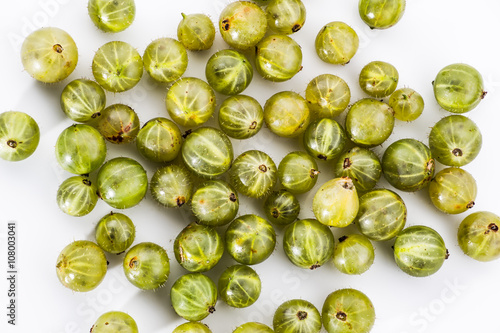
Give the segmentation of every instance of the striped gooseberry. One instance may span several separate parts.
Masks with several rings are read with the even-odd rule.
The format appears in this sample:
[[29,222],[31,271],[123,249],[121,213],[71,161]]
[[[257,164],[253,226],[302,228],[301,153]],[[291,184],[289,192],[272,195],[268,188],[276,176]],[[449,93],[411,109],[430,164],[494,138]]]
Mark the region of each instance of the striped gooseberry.
[[136,287],[143,290],[154,290],[163,286],[169,277],[170,271],[170,266],[168,254],[162,247],[154,243],[148,242],[142,242],[129,249],[126,254],[123,261],[123,268],[126,278]]
[[317,54],[321,60],[327,63],[339,65],[344,65],[348,64],[358,51],[359,45],[359,38],[355,30],[345,23],[338,21],[331,22],[322,27],[315,39],[315,48]]
[[380,161],[376,154],[372,151],[366,148],[354,147],[340,155],[333,167],[335,177],[349,177],[353,182],[358,192],[358,194],[369,191],[376,186],[382,174],[382,169]]
[[214,282],[208,277],[200,273],[191,273],[179,277],[174,283],[170,291],[170,299],[175,312],[180,316],[189,321],[198,321],[203,319],[215,311],[215,307],[217,300],[217,288]]
[[250,84],[253,78],[253,68],[250,62],[245,55],[235,50],[230,49],[226,49],[217,52],[210,57],[206,65],[205,72],[207,81],[213,89],[219,93],[226,95],[237,95],[244,91]]
[[261,292],[261,281],[257,272],[248,266],[244,265],[234,265],[227,268],[221,275],[218,281],[218,288],[221,299],[230,306],[236,308],[245,308],[255,303],[259,297]]
[[80,217],[89,214],[95,207],[99,198],[97,192],[96,186],[85,176],[74,176],[67,179],[59,186],[56,199],[59,207],[63,212],[71,216]]
[[0,113],[0,158],[7,161],[20,161],[26,159],[34,153],[38,146],[40,138],[40,130],[38,124],[32,117],[25,113],[17,111],[9,111]]
[[106,105],[106,96],[102,87],[94,81],[86,79],[76,79],[67,84],[62,91],[60,98],[61,107],[67,116],[74,121],[84,123],[92,120],[98,117],[104,109]]
[[305,93],[306,99],[313,117],[322,118],[330,118],[338,116],[348,107],[351,97],[350,89],[346,82],[341,78],[332,74],[322,74],[312,79],[307,85]]
[[446,168],[438,172],[431,181],[428,188],[429,196],[434,206],[444,213],[453,214],[460,214],[474,207],[477,193],[477,185],[473,176],[463,169],[454,167]]
[[130,106],[122,104],[113,104],[104,109],[97,121],[97,128],[104,138],[108,141],[115,144],[123,144],[131,142],[136,139],[138,133],[140,128],[140,122],[137,114]]
[[99,317],[90,329],[90,333],[111,333],[115,332],[126,333],[139,333],[138,328],[136,323],[134,319],[129,315],[123,312],[119,311],[111,311],[103,314]]
[[347,143],[347,137],[345,132],[341,125],[336,120],[329,118],[321,118],[323,119],[318,119],[309,124],[304,133],[303,140],[304,148],[310,155],[320,160],[326,161],[333,160],[339,156],[343,151]]
[[187,322],[176,327],[172,332],[173,333],[212,333],[212,332],[208,327],[208,326],[200,322]]
[[399,79],[399,74],[396,68],[392,65],[386,62],[380,61],[372,61],[363,67],[359,76],[359,84],[362,90],[371,97],[378,98],[389,96],[396,90]]
[[237,327],[233,332],[234,333],[272,333],[274,332],[271,328],[264,324],[257,322],[248,322]]
[[135,238],[135,227],[131,219],[127,216],[121,213],[111,212],[100,219],[95,230],[95,236],[97,244],[106,252],[115,254],[119,254],[127,250],[132,244]]
[[101,30],[105,32],[112,33],[120,32],[128,28],[133,22],[135,18],[136,9],[135,0],[88,0],[88,12],[89,16],[95,25]]
[[408,121],[408,122],[416,120],[422,113],[424,109],[424,101],[422,97],[419,93],[414,90],[410,88],[401,88],[392,93],[390,97],[388,102],[389,106],[393,109],[395,118],[402,121]]
[[229,97],[225,100],[220,107],[218,117],[218,122],[221,130],[229,136],[233,138],[241,140],[250,138],[257,134],[261,129],[264,122],[264,113],[262,107],[257,100],[252,97],[245,95],[238,95]]
[[288,191],[283,189],[279,191],[274,191],[269,195],[267,197],[264,203],[264,211],[267,218],[271,223],[278,226],[282,226],[290,224],[296,220],[300,212],[300,204],[298,200],[295,195]]
[[491,212],[485,211],[479,211],[471,214],[464,218],[460,224],[458,230],[458,243],[463,252],[468,256],[477,261],[486,262],[500,258],[500,240],[499,235],[500,217]]
[[297,32],[302,28],[306,20],[306,8],[301,0],[272,0],[266,8],[268,23],[269,28],[275,32],[287,35]]
[[311,333],[319,333],[322,327],[321,316],[319,312],[315,306],[307,300],[299,299],[292,299],[281,304],[276,310],[273,317],[273,324],[274,332],[279,333],[292,333],[296,332]]
[[306,193],[314,187],[317,181],[319,173],[318,166],[314,158],[305,152],[300,151],[296,151],[288,154],[282,159],[278,167],[278,177],[282,186],[287,190],[295,194]]
[[358,9],[361,19],[372,29],[387,29],[399,22],[405,12],[406,0],[360,0],[358,4]]
[[282,82],[292,79],[302,68],[302,64],[303,56],[302,51],[298,43],[291,38],[285,35],[270,35],[261,40],[256,46],[255,51],[255,63],[257,72],[265,79],[274,82]]
[[194,193],[191,202],[191,207],[193,214],[197,219],[198,223],[215,227],[224,225],[232,221],[237,215],[239,208],[239,199],[236,190],[229,184],[222,180],[210,180],[201,184]]
[[178,80],[185,72],[188,66],[188,57],[186,49],[180,42],[172,38],[158,38],[150,43],[146,48],[143,55],[144,68],[151,78],[157,82],[167,84]]
[[149,120],[139,131],[136,140],[136,147],[140,154],[152,162],[163,163],[172,161],[180,154],[182,143],[182,135],[177,125],[172,121],[163,117],[159,117]]
[[358,275],[367,271],[373,263],[375,255],[373,246],[369,239],[366,236],[357,234],[352,234],[340,237],[335,247],[333,255],[333,262],[335,266],[340,272],[351,275]]
[[310,112],[306,100],[297,93],[290,91],[284,91],[275,94],[266,101],[264,108],[264,120],[270,131],[281,137],[295,137],[303,133],[309,124],[310,120]]
[[183,13],[181,22],[179,24],[177,30],[177,37],[187,50],[194,51],[201,51],[210,49],[212,46],[216,35],[215,27],[210,17],[204,14],[191,14],[187,15]]
[[166,207],[181,207],[185,204],[190,201],[193,191],[193,182],[191,174],[185,167],[173,164],[158,168],[150,180],[150,191],[153,198],[159,203]]

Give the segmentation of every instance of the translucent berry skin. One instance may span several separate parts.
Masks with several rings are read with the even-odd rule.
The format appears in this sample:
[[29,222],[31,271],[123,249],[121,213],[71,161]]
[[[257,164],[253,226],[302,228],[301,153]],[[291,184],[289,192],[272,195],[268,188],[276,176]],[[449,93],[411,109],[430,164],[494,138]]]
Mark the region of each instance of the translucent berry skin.
[[73,242],[65,247],[58,256],[56,266],[56,272],[60,282],[66,287],[77,292],[87,292],[96,288],[102,281],[107,271],[107,259],[102,249],[96,244],[92,242],[83,240]]
[[233,333],[273,333],[274,331],[269,327],[268,326],[261,323],[255,322],[249,322],[242,325],[241,325],[234,330]]
[[262,151],[255,150],[251,150],[243,153],[234,160],[229,173],[230,182],[237,191],[247,196],[255,198],[262,198],[270,192],[277,182],[277,168],[271,157]]
[[408,192],[413,192],[418,191],[428,185],[434,175],[435,169],[435,163],[430,150],[426,145],[419,141],[414,139],[401,139],[391,144],[386,150],[382,158],[382,168],[385,179],[393,186],[397,189]]
[[483,80],[481,74],[473,67],[469,65],[461,63],[457,63],[445,67],[439,71],[433,83],[435,99],[441,107],[447,111],[455,113],[465,113],[471,111],[478,105],[485,95]]
[[437,272],[441,267],[449,255],[442,237],[434,230],[426,226],[419,225],[406,228],[397,236],[394,246],[394,256],[397,266],[404,272],[415,277],[424,277],[429,276]]
[[172,332],[173,333],[212,333],[212,331],[204,324],[200,322],[187,322],[176,327]]
[[360,197],[360,204],[358,214],[355,221],[359,231],[365,236],[374,241],[385,241],[396,237],[402,231],[405,226],[407,218],[407,208],[402,198],[396,193],[387,189],[376,189],[365,194]]
[[146,71],[152,79],[160,83],[164,83],[168,84],[177,80],[183,75],[187,68],[188,64],[188,57],[186,49],[179,41],[171,38],[159,38],[150,43],[145,50],[143,57],[144,67]]
[[38,146],[40,138],[40,132],[38,124],[32,117],[25,113],[16,111],[9,111],[0,113],[0,158],[7,161],[23,161],[34,153]]
[[283,35],[271,35],[266,37],[256,45],[256,54],[255,63],[257,72],[265,79],[274,82],[283,82],[292,79],[302,68],[302,63],[303,57],[301,48],[294,40],[287,36]]
[[37,30],[28,35],[24,41],[21,48],[21,59],[25,71],[35,79],[41,82],[48,83],[55,83],[63,80],[69,76],[74,70],[78,61],[78,49],[73,39],[68,33],[61,29],[53,27],[45,27]]
[[100,47],[93,58],[92,66],[92,70],[95,80],[105,89],[111,92],[121,92],[129,90],[136,86],[142,78],[143,72],[143,63],[142,58],[138,51],[129,44],[121,41],[111,41]]
[[100,197],[110,206],[117,209],[123,209],[130,208],[138,204],[145,196],[148,186],[148,179],[145,169],[136,161],[130,158],[124,157],[119,157],[110,160],[103,165],[99,171],[97,177],[97,186]]
[[175,82],[169,89],[165,101],[167,110],[171,118],[179,125],[187,127],[194,127],[205,123],[214,113],[216,106],[216,99],[214,91],[209,84],[200,79],[192,77],[184,77]]
[[319,173],[318,166],[315,160],[310,155],[305,152],[299,151],[288,153],[281,161],[278,168],[278,175],[281,185],[290,192],[295,194],[306,193],[314,187],[317,181]]
[[264,108],[264,120],[268,128],[275,134],[282,137],[295,137],[303,133],[306,129],[310,121],[310,112],[306,100],[297,93],[289,91],[284,91],[275,94],[266,101]]
[[344,274],[357,275],[364,273],[370,268],[373,263],[375,255],[373,246],[369,239],[365,235],[351,234],[353,235],[344,236],[339,238],[339,242],[336,244],[333,256],[333,261],[336,268]]
[[150,186],[151,195],[156,201],[166,207],[174,208],[177,207],[181,207],[188,202],[189,202],[193,193],[193,184],[192,177],[189,171],[184,167],[173,164],[159,168],[154,174],[151,179]]
[[127,250],[132,244],[135,238],[135,227],[131,219],[124,214],[111,212],[99,220],[95,232],[96,243],[106,252],[115,254],[119,254]]
[[380,161],[376,154],[372,151],[368,149],[359,147],[354,147],[339,156],[333,167],[335,177],[350,177],[359,194],[372,190],[377,184],[382,174],[382,169]]
[[300,212],[300,204],[297,198],[293,194],[283,188],[282,190],[272,192],[266,199],[264,203],[264,210],[267,220],[273,224],[278,226],[282,226],[290,224],[296,220]]
[[261,129],[264,122],[264,113],[262,107],[257,100],[252,97],[244,95],[238,95],[227,98],[220,106],[218,120],[220,129],[230,137],[241,140],[250,138],[257,134]]
[[488,262],[500,258],[500,236],[499,231],[500,221],[500,217],[493,213],[485,211],[480,211],[468,215],[461,223],[458,229],[458,243],[463,252],[470,257],[475,260],[483,262]]
[[308,85],[305,92],[306,99],[309,104],[309,108],[313,116],[319,118],[331,118],[339,116],[349,105],[351,97],[350,89],[346,82],[340,77],[330,74],[322,74],[311,80]]
[[211,19],[206,14],[192,14],[188,15],[182,14],[182,19],[177,28],[177,35],[178,39],[184,46],[187,50],[194,51],[201,51],[210,49],[212,46],[216,35],[215,27]]
[[59,207],[63,212],[71,216],[80,217],[89,214],[95,207],[99,198],[97,194],[97,188],[87,177],[81,176],[75,176],[67,179],[59,186],[56,199]]
[[231,163],[233,159],[233,148],[230,140],[223,132],[218,129],[210,127],[200,127],[189,134],[181,148],[181,153],[183,161],[188,169],[197,175],[203,178],[214,178],[223,174],[231,167]]
[[101,30],[105,32],[112,33],[120,32],[128,28],[133,22],[135,18],[136,8],[134,0],[121,0],[117,1],[109,0],[88,0],[88,14],[95,25]]
[[329,294],[325,300],[322,310],[322,321],[325,328],[328,333],[347,333],[351,332],[364,333],[370,332],[375,322],[375,312],[374,307],[371,301],[365,294],[358,290],[347,288],[335,291]]
[[381,0],[360,0],[358,6],[360,17],[371,29],[387,29],[399,22],[405,12],[406,0],[391,0],[387,1]]
[[334,252],[335,239],[329,227],[321,223],[314,219],[299,220],[290,225],[286,228],[283,240],[283,246],[285,253],[290,261],[295,265],[302,268],[313,270],[322,266],[331,259]]
[[228,49],[219,51],[211,56],[206,65],[205,73],[207,81],[214,90],[225,95],[236,95],[244,91],[251,83],[253,76],[253,68],[246,56],[235,50]]
[[239,208],[239,199],[236,190],[229,184],[222,180],[212,180],[203,183],[195,192],[193,195],[191,203],[191,208],[194,215],[200,224],[217,227],[224,225],[232,221],[237,215]]
[[333,119],[329,118],[322,118],[310,123],[304,133],[303,140],[305,150],[312,156],[320,160],[327,161],[337,158],[343,151],[347,143],[347,137],[345,131],[339,123]]
[[266,8],[266,12],[268,21],[268,25],[271,30],[281,34],[289,35],[298,31],[302,28],[306,20],[306,8],[301,0],[272,0]]
[[107,107],[101,114],[97,122],[97,128],[104,138],[108,141],[115,144],[125,144],[131,142],[136,139],[138,133],[140,128],[140,122],[137,113],[129,106],[122,104],[115,104]]
[[246,1],[236,1],[226,6],[221,12],[219,20],[219,30],[223,39],[227,44],[236,49],[245,50],[253,47],[265,36],[267,29],[267,18],[265,13],[260,7],[253,3]]
[[182,135],[177,125],[172,121],[166,118],[158,117],[150,120],[140,129],[136,139],[136,147],[140,154],[152,162],[163,163],[172,161],[179,155],[182,145]]
[[123,263],[123,267],[125,275],[130,282],[139,289],[146,290],[154,290],[163,286],[169,277],[170,271],[170,267],[169,258],[166,251],[160,246],[154,243],[148,242],[144,242],[133,246],[126,254]]
[[395,118],[399,120],[408,122],[416,120],[422,113],[424,109],[424,101],[422,97],[419,93],[414,90],[410,88],[403,88],[397,90],[390,96],[388,104],[393,109]]
[[208,277],[200,273],[192,273],[181,276],[178,280],[176,280],[171,289],[170,296],[171,302],[174,309],[177,314],[187,320],[192,321],[200,321],[215,311],[215,307],[217,300],[217,288],[214,282]]
[[312,206],[314,214],[318,221],[328,226],[332,226],[341,228],[347,226],[352,223],[358,213],[359,205],[359,201],[357,192],[351,179],[349,178],[336,178],[327,182],[320,187],[314,196]]
[[466,165],[474,160],[480,152],[482,145],[482,135],[478,126],[473,121],[466,117],[461,115],[451,115],[440,120],[433,126],[429,135],[429,147],[436,160],[444,165],[458,167]]
[[322,27],[322,28],[316,36],[315,43],[316,52],[321,60],[327,63],[339,65],[345,65],[350,62],[357,52],[359,45],[359,38],[356,32],[350,26],[343,22],[335,21],[337,22],[331,22]]
[[453,167],[444,169],[437,173],[430,183],[428,189],[430,198],[435,207],[445,213],[452,214],[460,214],[474,207],[477,194],[477,185],[475,180],[471,174],[462,169]]
[[116,332],[131,333],[138,333],[139,331],[136,323],[134,319],[129,315],[123,312],[117,311],[111,311],[101,315],[90,329],[90,333],[112,333]]
[[106,96],[102,87],[94,81],[85,79],[76,79],[67,84],[61,93],[60,102],[62,109],[68,117],[74,121],[84,123],[98,117],[104,109],[106,105]]
[[279,333],[292,333],[296,332],[315,333],[319,333],[322,327],[321,316],[316,307],[311,303],[305,300],[299,299],[292,299],[294,300],[289,300],[283,303],[277,308],[273,317],[273,324],[274,332]]
[[174,242],[174,251],[177,262],[185,269],[191,272],[205,272],[210,270],[218,263],[222,256],[224,251],[224,247],[222,239],[214,228],[198,224],[194,222],[185,227],[177,236]]
[[259,297],[261,292],[261,281],[257,273],[250,267],[243,265],[235,265],[229,267],[223,272],[218,281],[218,287],[220,298],[230,306],[237,308],[245,308],[255,303]]
[[275,248],[276,242],[276,234],[274,229],[270,223],[264,219],[256,215],[248,214],[239,217],[232,222],[225,231],[225,243],[227,251],[231,256],[235,260],[239,263],[247,265],[252,265],[260,263],[267,259],[271,255]]
[[373,61],[366,65],[361,71],[359,77],[359,84],[363,91],[370,96],[376,98],[382,98],[391,95],[396,90],[399,78],[399,74],[396,68],[392,65],[386,62],[380,61]]

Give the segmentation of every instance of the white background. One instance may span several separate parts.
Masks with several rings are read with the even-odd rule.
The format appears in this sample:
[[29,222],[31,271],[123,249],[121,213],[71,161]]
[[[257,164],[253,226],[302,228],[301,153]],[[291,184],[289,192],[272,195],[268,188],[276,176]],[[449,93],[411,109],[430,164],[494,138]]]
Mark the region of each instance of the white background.
[[[74,293],[60,284],[55,273],[55,261],[62,248],[74,240],[84,239],[93,240],[94,225],[111,209],[101,201],[92,213],[82,218],[68,217],[58,209],[55,199],[58,185],[69,175],[57,165],[54,156],[54,144],[60,132],[71,124],[59,107],[59,96],[65,84],[76,78],[91,77],[91,63],[94,52],[107,41],[122,40],[131,43],[142,53],[151,40],[160,37],[176,37],[176,28],[182,13],[206,13],[216,22],[220,11],[230,0],[185,0],[181,1],[137,0],[137,14],[134,24],[126,31],[114,35],[101,33],[88,18],[85,0],[26,0],[4,2],[0,15],[0,111],[19,110],[32,115],[41,127],[41,142],[35,154],[24,162],[12,163],[0,161],[0,332],[7,332],[86,333],[100,314],[112,310],[126,311],[134,317],[141,332],[168,333],[184,321],[174,313],[170,304],[169,290],[174,281],[185,272],[175,261],[172,245],[177,233],[192,219],[188,210],[163,209],[149,196],[138,206],[124,212],[132,218],[137,228],[136,242],[151,241],[166,247],[171,259],[171,275],[164,288],[155,292],[140,291],[129,283],[123,275],[120,256],[108,255],[109,271],[102,284],[90,293]],[[353,102],[365,96],[357,85],[357,77],[363,65],[374,60],[383,60],[394,64],[400,73],[399,87],[412,87],[423,95],[426,105],[423,116],[413,123],[397,122],[393,134],[386,143],[374,150],[381,156],[386,146],[398,138],[411,137],[425,141],[433,124],[448,113],[439,108],[433,97],[431,82],[442,67],[455,62],[466,62],[482,72],[488,94],[476,109],[467,114],[477,123],[483,134],[483,149],[477,159],[465,167],[477,180],[479,192],[473,211],[488,210],[499,214],[498,145],[500,141],[500,74],[498,45],[500,1],[494,0],[472,1],[458,0],[409,0],[402,20],[390,30],[372,31],[359,19],[356,0],[305,0],[308,16],[305,27],[293,36],[303,48],[305,69],[289,82],[277,84],[266,82],[255,73],[254,81],[245,92],[263,103],[276,91],[291,90],[303,94],[307,84],[315,75],[333,73],[345,79],[351,87]],[[451,255],[439,272],[428,278],[413,278],[400,271],[392,260],[391,242],[377,243],[375,263],[368,272],[360,276],[343,275],[330,263],[315,271],[299,270],[288,261],[282,250],[282,230],[278,230],[278,244],[274,253],[267,261],[254,267],[262,279],[262,295],[255,304],[245,309],[232,309],[219,301],[216,312],[204,321],[216,332],[231,332],[235,327],[248,321],[260,321],[271,326],[274,309],[285,300],[295,298],[308,299],[320,309],[328,293],[340,288],[353,287],[365,292],[374,303],[377,317],[372,333],[463,332],[500,332],[498,312],[500,262],[480,263],[465,256],[457,245],[456,234],[459,223],[468,213],[452,216],[443,215],[434,208],[424,190],[416,194],[401,193],[408,207],[408,225],[423,224],[436,229],[444,238]],[[40,84],[23,71],[19,54],[21,42],[30,31],[43,26],[56,26],[70,33],[79,47],[79,63],[74,73],[62,83],[51,85]],[[314,52],[314,38],[324,24],[337,20],[344,21],[356,30],[360,38],[360,49],[351,62],[343,67],[322,63]],[[120,94],[107,94],[109,104],[120,102],[128,104],[136,110],[143,124],[150,118],[167,115],[164,104],[166,88],[153,84],[146,74],[134,90]],[[6,326],[6,223],[15,220],[18,225],[18,303],[16,328]],[[300,139],[279,139],[264,128],[255,138],[242,142],[234,141],[235,156],[248,149],[259,148],[268,152],[277,164],[286,153],[301,148]],[[189,53],[190,64],[186,75],[204,78],[204,64],[213,52],[227,47],[218,34],[213,50],[199,54]],[[136,158],[147,168],[149,177],[158,166],[148,162],[139,156],[133,145],[119,147],[109,145],[108,157],[127,156]],[[260,201],[241,198],[240,214],[253,213],[262,214]],[[315,188],[309,194],[301,195],[302,209],[301,218],[312,217],[311,206]],[[221,272],[233,262],[226,253],[222,260],[208,275],[216,281]],[[318,186],[332,177],[330,163],[321,163]],[[333,230],[336,238],[357,229]],[[379,186],[391,188],[382,180]]]

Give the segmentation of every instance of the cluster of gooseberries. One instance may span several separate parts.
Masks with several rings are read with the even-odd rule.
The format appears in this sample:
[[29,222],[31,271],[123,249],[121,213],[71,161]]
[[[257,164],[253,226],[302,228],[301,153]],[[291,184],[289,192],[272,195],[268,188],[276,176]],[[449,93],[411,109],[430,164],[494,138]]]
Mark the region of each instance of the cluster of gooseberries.
[[[90,214],[100,198],[114,209],[124,210],[138,205],[149,191],[156,201],[169,209],[188,205],[197,221],[186,226],[174,239],[175,260],[188,272],[173,283],[170,294],[175,313],[191,322],[178,326],[173,332],[212,332],[200,322],[214,311],[218,297],[233,308],[245,308],[255,303],[261,292],[261,279],[251,266],[267,260],[277,246],[275,227],[286,226],[282,243],[285,254],[294,265],[306,269],[317,269],[330,260],[344,274],[363,274],[374,262],[373,241],[394,240],[394,259],[400,269],[411,276],[422,277],[436,273],[449,255],[441,235],[426,225],[406,227],[407,208],[403,200],[394,190],[375,188],[382,175],[398,191],[415,192],[427,187],[432,204],[448,215],[462,213],[473,207],[477,191],[475,179],[461,167],[471,162],[480,152],[482,136],[474,122],[460,114],[473,110],[485,95],[481,75],[468,64],[452,64],[440,70],[433,83],[435,98],[442,108],[452,113],[432,126],[428,145],[408,137],[390,144],[380,160],[370,149],[385,142],[392,133],[396,119],[411,122],[423,114],[424,100],[413,88],[397,89],[399,74],[395,67],[381,60],[368,63],[359,74],[359,86],[369,96],[350,105],[350,90],[344,79],[327,73],[310,81],[303,97],[292,91],[276,92],[262,107],[254,98],[240,94],[252,83],[253,65],[242,51],[255,48],[255,69],[264,79],[279,83],[293,78],[302,68],[302,49],[290,36],[305,25],[306,9],[301,0],[233,1],[222,10],[218,23],[221,36],[231,48],[214,53],[206,65],[206,80],[183,76],[188,66],[188,51],[210,50],[217,30],[206,14],[183,15],[177,31],[178,39],[160,38],[150,43],[141,56],[129,43],[116,41],[104,44],[95,54],[91,67],[95,81],[79,78],[67,84],[60,97],[62,111],[76,123],[62,131],[54,147],[60,167],[74,175],[60,185],[56,199],[61,211],[74,217]],[[123,254],[123,270],[128,280],[139,289],[154,290],[163,286],[170,275],[170,260],[164,248],[152,242],[134,244],[135,226],[127,215],[113,211],[97,222],[94,241],[77,240],[62,249],[56,264],[57,277],[65,287],[78,292],[91,291],[101,283],[107,271],[106,253]],[[319,332],[323,325],[329,333],[369,332],[375,321],[374,306],[366,295],[355,289],[340,289],[329,294],[320,313],[310,301],[295,299],[279,305],[273,317],[273,329],[255,322],[240,325],[234,332]],[[27,37],[22,48],[22,62],[27,73],[43,83],[58,82],[68,77],[77,65],[78,51],[74,40],[60,28],[42,28]],[[489,261],[500,257],[499,217],[489,212],[476,212],[466,217],[458,228],[458,242],[465,254],[479,261]],[[144,69],[153,80],[169,85],[164,104],[170,117],[151,118],[142,127],[136,112],[125,104],[106,105],[106,91],[117,93],[132,89],[140,82]],[[12,111],[0,114],[0,157],[12,161],[24,160],[36,150],[40,135],[36,121],[27,114]],[[330,22],[320,29],[314,42],[318,57],[326,63],[345,65],[355,56],[360,42],[355,31],[343,22]],[[305,150],[288,153],[278,165],[263,151],[249,150],[234,158],[231,139],[248,140],[260,131],[264,124],[276,136],[290,138],[302,135]],[[117,33],[132,25],[135,15],[135,1],[88,0],[89,17],[104,32]],[[359,0],[359,15],[372,29],[386,29],[400,21],[405,9],[405,0]],[[296,195],[310,191],[316,185],[320,161],[332,161],[335,176],[316,191],[312,204],[315,219],[297,220],[301,207]],[[97,319],[90,332],[138,332],[137,323],[124,312],[107,312]],[[106,161],[107,141],[112,144],[134,143],[141,156],[161,165],[149,180],[142,164],[125,156]],[[262,200],[266,218],[253,214],[238,216],[240,194]],[[237,263],[223,271],[217,285],[203,273],[217,265],[226,250]],[[355,222],[360,233],[343,236],[336,243],[330,227],[343,228]],[[216,93],[228,96],[218,110],[219,128],[202,126],[217,111]],[[344,126],[333,119],[348,109]],[[435,160],[448,167],[435,174]],[[216,228],[227,226],[222,238]],[[97,172],[96,181],[90,181],[90,173]],[[179,127],[191,128],[184,135]],[[229,181],[219,178],[227,172]],[[349,140],[356,146],[347,150]],[[278,182],[283,189],[273,191]]]

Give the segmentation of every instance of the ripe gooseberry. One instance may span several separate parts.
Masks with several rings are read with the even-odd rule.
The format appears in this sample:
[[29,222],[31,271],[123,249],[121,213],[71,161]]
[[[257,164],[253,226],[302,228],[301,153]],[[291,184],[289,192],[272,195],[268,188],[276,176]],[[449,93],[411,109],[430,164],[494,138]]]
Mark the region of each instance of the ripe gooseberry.
[[187,50],[194,51],[201,51],[210,49],[212,47],[215,37],[215,27],[211,19],[206,14],[193,14],[187,15],[183,13],[182,16],[183,17],[177,28],[177,37]]
[[176,327],[172,332],[173,333],[212,333],[212,332],[208,327],[208,326],[200,322],[187,322]]
[[380,61],[373,61],[364,66],[359,75],[359,84],[364,92],[372,97],[379,98],[385,97],[391,95],[396,90],[399,78],[399,74],[396,68],[392,65],[386,62]]
[[275,225],[282,226],[290,224],[296,220],[300,212],[300,204],[298,200],[295,195],[284,189],[272,192],[266,199],[264,203],[264,211],[266,216],[268,220]]
[[245,308],[255,303],[259,297],[261,292],[261,281],[258,274],[253,269],[248,266],[242,265],[233,265],[224,270],[218,281],[218,288],[221,299],[229,305],[229,306],[237,308]]
[[255,59],[256,70],[264,79],[275,82],[282,82],[292,79],[302,68],[302,63],[303,57],[301,48],[293,39],[285,35],[270,35],[261,40],[257,45],[255,51],[256,56]]
[[207,81],[214,90],[225,95],[236,95],[244,91],[250,84],[253,78],[253,67],[245,55],[235,50],[229,49],[225,49],[217,52],[210,57],[206,65],[205,73]]
[[353,182],[358,192],[358,194],[369,191],[376,186],[382,174],[382,169],[380,161],[376,154],[369,149],[357,147],[354,147],[339,156],[333,167],[335,177],[349,177]]
[[406,0],[360,0],[358,4],[358,9],[362,20],[372,29],[386,29],[391,27],[397,23],[402,17],[404,13],[406,4]]
[[303,138],[304,149],[312,156],[320,160],[328,161],[337,158],[343,151],[347,143],[347,137],[343,128],[336,120],[329,118],[322,118],[310,123],[305,130]]
[[191,273],[182,276],[176,280],[171,288],[170,295],[171,303],[176,313],[185,319],[191,321],[198,321],[203,319],[215,311],[215,307],[217,300],[217,288],[214,282],[208,277],[200,273]]
[[94,208],[99,198],[97,194],[97,188],[86,176],[74,176],[67,179],[59,186],[56,199],[59,207],[63,212],[71,216],[80,217],[89,214]]
[[123,267],[125,275],[130,282],[139,289],[146,290],[154,290],[163,286],[169,277],[170,271],[170,266],[168,254],[162,247],[154,243],[148,242],[144,242],[136,245],[129,249],[124,258],[123,263]]
[[233,138],[241,140],[250,138],[257,134],[261,129],[264,122],[264,112],[259,102],[252,97],[244,95],[237,95],[229,97],[225,100],[220,107],[218,117],[218,122],[221,130],[229,136]]
[[296,151],[288,154],[283,158],[278,167],[278,177],[282,186],[290,192],[295,194],[306,193],[314,187],[317,181],[319,173],[317,163],[310,155],[305,152],[300,151]]
[[159,38],[150,43],[145,50],[143,57],[144,67],[146,71],[152,79],[160,83],[170,83],[179,79],[185,72],[188,66],[188,56],[185,47],[178,41],[172,38]]
[[90,333],[111,333],[115,332],[126,333],[139,333],[138,328],[136,323],[134,319],[129,315],[123,312],[119,311],[111,311],[103,314],[99,317],[90,329]]
[[270,29],[280,34],[288,35],[299,31],[303,26],[306,20],[306,8],[301,0],[272,0],[266,8],[266,12],[268,21],[268,25]]
[[166,207],[181,207],[190,200],[193,192],[193,183],[191,174],[185,167],[173,164],[159,168],[154,174],[151,179],[150,186],[151,195],[156,201]]
[[322,74],[311,80],[307,86],[305,93],[306,98],[313,116],[319,118],[331,118],[339,116],[348,106],[350,102],[351,96],[350,88],[344,80],[337,76],[330,74]]
[[88,14],[95,25],[101,30],[105,32],[114,33],[120,32],[128,28],[133,22],[135,17],[136,9],[134,0],[88,0]]
[[292,333],[296,332],[313,333],[319,333],[322,327],[321,316],[316,307],[311,303],[305,300],[299,299],[292,299],[283,303],[277,308],[273,317],[273,324],[274,332],[279,333]]
[[356,32],[350,26],[343,22],[331,22],[322,27],[322,28],[316,36],[315,45],[316,52],[321,60],[327,63],[340,65],[344,65],[348,64],[357,52],[359,45],[359,38]]
[[122,104],[115,104],[109,106],[103,110],[97,122],[97,128],[104,138],[108,141],[115,144],[123,144],[131,142],[136,138],[140,128],[140,122],[137,113],[129,106]]
[[275,134],[282,137],[295,137],[303,133],[306,129],[310,121],[310,112],[306,100],[297,93],[289,91],[284,91],[275,94],[266,101],[264,108],[264,120],[268,128]]
[[402,121],[413,121],[417,119],[422,113],[424,109],[424,101],[422,97],[419,93],[414,90],[410,88],[403,88],[397,90],[390,96],[388,104],[393,109],[395,118]]
[[269,327],[268,326],[261,323],[255,322],[249,322],[242,325],[241,325],[234,330],[233,333],[273,333],[274,331]]
[[111,212],[100,219],[96,227],[95,234],[96,242],[104,251],[115,254],[119,254],[127,250],[132,244],[135,238],[135,227],[131,219],[127,216],[121,213]]
[[340,237],[335,247],[333,255],[333,261],[336,268],[343,273],[351,275],[358,275],[367,271],[373,263],[375,255],[373,246],[369,239],[363,235],[354,234]]
[[0,158],[7,161],[20,161],[26,159],[34,153],[38,146],[40,138],[40,132],[38,124],[32,117],[25,113],[16,111],[9,111],[0,113]]
[[222,180],[211,180],[206,182],[205,182],[197,189],[193,195],[191,203],[191,207],[193,214],[197,219],[200,224],[211,226],[222,226],[232,221],[237,215],[239,208],[239,199],[236,190],[231,187],[233,186]]
[[166,118],[159,117],[149,120],[139,131],[136,140],[136,147],[140,154],[152,162],[163,163],[172,161],[180,154],[182,143],[182,135],[177,125],[172,121]]
[[428,188],[430,198],[435,207],[444,212],[450,214],[460,214],[473,207],[474,207],[477,193],[477,185],[475,180],[471,174],[464,170],[459,168],[451,167],[439,171],[431,181]]
[[500,258],[500,242],[499,233],[500,219],[496,214],[485,211],[469,214],[461,223],[458,229],[458,244],[465,254],[475,260],[486,262]]
[[85,79],[76,79],[67,84],[61,93],[60,102],[62,109],[68,117],[74,121],[84,123],[98,117],[104,109],[106,105],[106,96],[102,87],[94,81]]

